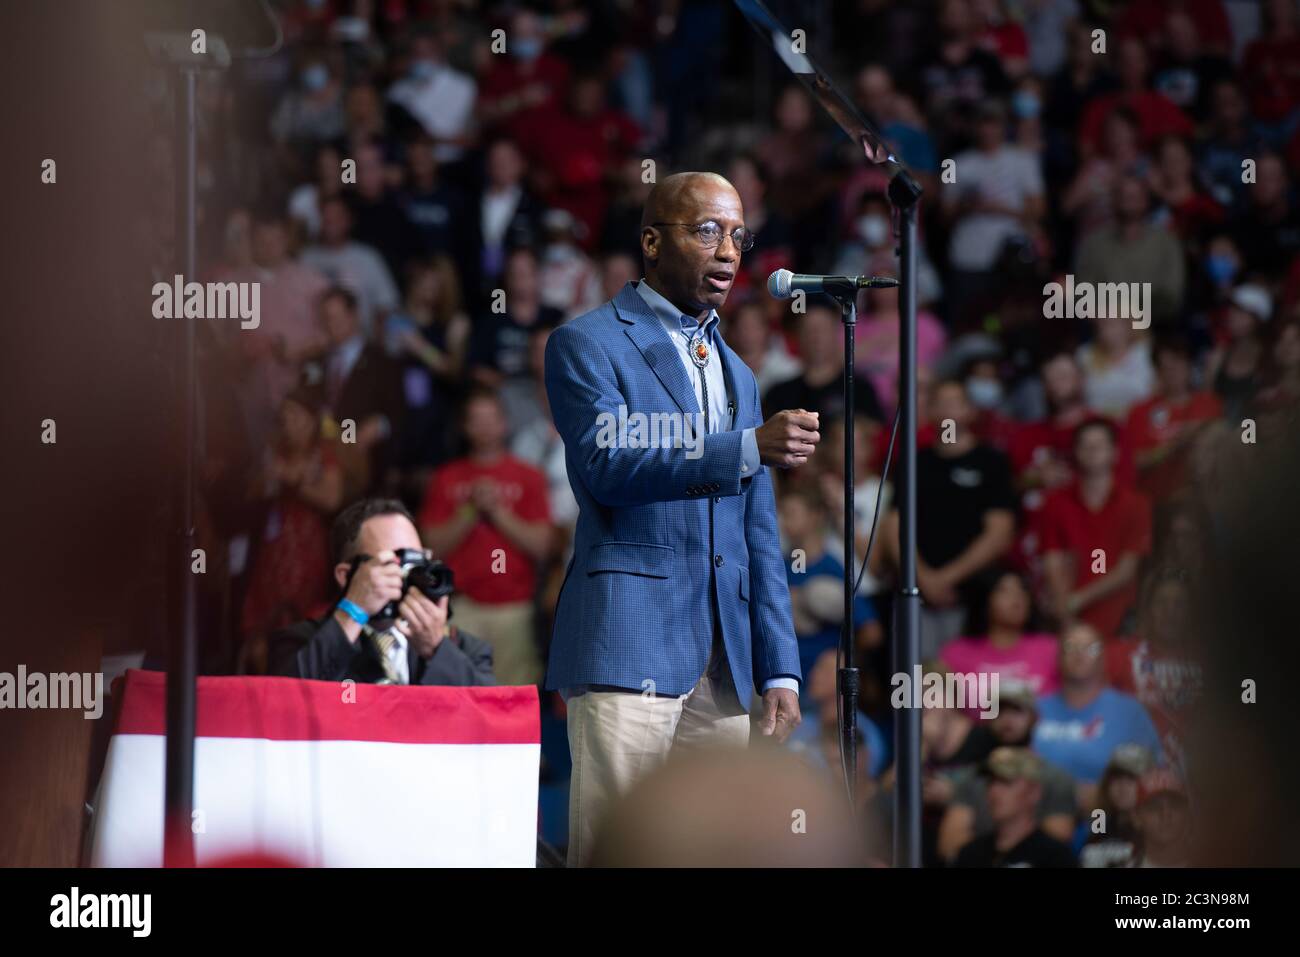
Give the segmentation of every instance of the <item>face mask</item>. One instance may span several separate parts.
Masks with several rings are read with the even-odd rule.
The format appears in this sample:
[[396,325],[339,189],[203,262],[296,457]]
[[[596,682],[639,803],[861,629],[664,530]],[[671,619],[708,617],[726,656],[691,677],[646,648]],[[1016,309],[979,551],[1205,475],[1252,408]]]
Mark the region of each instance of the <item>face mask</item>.
[[973,404],[978,408],[987,410],[998,405],[1002,398],[1003,392],[1001,383],[995,379],[973,378],[966,382],[968,396]]
[[539,56],[542,50],[542,42],[535,38],[525,38],[516,40],[513,46],[513,52],[516,57],[523,60],[530,61]]
[[437,68],[435,63],[427,60],[417,60],[412,62],[409,72],[411,78],[418,81],[427,81],[433,78]]
[[1205,268],[1208,275],[1216,285],[1223,286],[1229,285],[1237,273],[1237,264],[1229,257],[1218,255],[1208,255],[1205,260]]
[[316,92],[322,89],[328,84],[329,76],[327,68],[320,64],[315,64],[305,68],[302,73],[301,80],[304,88],[310,92]]
[[858,218],[856,226],[859,235],[868,246],[875,247],[882,245],[889,239],[890,224],[885,217],[875,214],[869,214]]
[[1013,97],[1013,109],[1018,118],[1034,118],[1038,116],[1042,107],[1037,96],[1031,93],[1022,91],[1016,93]]

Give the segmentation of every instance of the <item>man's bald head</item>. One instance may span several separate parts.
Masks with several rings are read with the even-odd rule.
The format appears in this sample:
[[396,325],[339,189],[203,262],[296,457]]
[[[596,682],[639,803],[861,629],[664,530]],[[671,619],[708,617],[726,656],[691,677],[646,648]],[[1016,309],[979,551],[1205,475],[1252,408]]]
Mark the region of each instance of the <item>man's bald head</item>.
[[[745,225],[743,205],[735,188],[726,178],[716,173],[693,171],[673,174],[656,183],[645,202],[641,223],[641,248],[645,275],[648,283],[685,314],[701,318],[724,303],[740,265],[741,251],[730,237],[735,230]],[[717,222],[725,235],[720,243],[710,248],[689,228],[707,221]]]
[[704,171],[687,171],[673,174],[656,183],[652,188],[643,208],[641,223],[642,230],[655,222],[694,222],[689,216],[712,197],[712,190],[725,190],[735,194],[735,189],[726,178],[716,173]]

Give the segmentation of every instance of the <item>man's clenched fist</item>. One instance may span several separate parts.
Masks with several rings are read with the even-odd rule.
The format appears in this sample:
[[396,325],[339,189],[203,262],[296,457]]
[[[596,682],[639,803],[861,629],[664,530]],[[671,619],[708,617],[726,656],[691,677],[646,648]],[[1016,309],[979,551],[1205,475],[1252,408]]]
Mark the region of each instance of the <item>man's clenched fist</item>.
[[818,413],[800,409],[779,411],[754,431],[762,464],[785,469],[797,467],[806,463],[820,438]]

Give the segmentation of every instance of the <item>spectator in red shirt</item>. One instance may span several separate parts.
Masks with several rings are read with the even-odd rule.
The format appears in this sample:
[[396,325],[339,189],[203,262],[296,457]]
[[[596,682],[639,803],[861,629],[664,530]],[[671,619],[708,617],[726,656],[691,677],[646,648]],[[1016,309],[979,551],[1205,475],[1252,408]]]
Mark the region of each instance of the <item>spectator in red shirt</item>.
[[554,541],[544,473],[506,452],[507,422],[499,396],[493,391],[476,391],[466,399],[462,423],[470,454],[440,467],[431,477],[426,491],[419,523],[425,544],[444,559],[454,572],[458,591],[455,609],[461,625],[493,646],[497,679],[504,685],[536,683],[544,673],[534,633],[537,568],[550,556]]
[[[1225,221],[1225,209],[1205,191],[1197,180],[1193,155],[1188,140],[1179,136],[1170,136],[1162,139],[1156,150],[1156,163],[1148,177],[1148,182],[1158,204],[1157,217],[1167,217],[1169,227],[1182,240],[1197,243],[1212,229]],[[1197,252],[1194,247],[1189,253]]]
[[1231,25],[1221,0],[1132,0],[1117,18],[1117,31],[1123,39],[1157,37],[1173,12],[1185,11],[1195,25],[1197,37],[1205,48],[1225,54],[1230,53],[1232,48]]
[[1190,346],[1185,335],[1174,331],[1158,335],[1154,346],[1157,380],[1157,394],[1130,409],[1125,434],[1135,456],[1139,489],[1153,501],[1160,501],[1184,486],[1188,482],[1187,454],[1203,425],[1223,416],[1222,403],[1213,392],[1191,389],[1192,358]]
[[1109,112],[1103,124],[1098,149],[1081,164],[1061,198],[1060,210],[1075,221],[1079,237],[1114,221],[1114,192],[1120,177],[1128,173],[1147,175],[1150,170],[1150,159],[1141,149],[1139,122],[1132,109],[1120,106]]
[[486,130],[493,135],[502,133],[520,142],[525,133],[538,119],[557,113],[568,87],[569,67],[566,61],[545,52],[545,29],[539,14],[527,9],[518,9],[512,18],[508,32],[507,56],[491,56],[492,65],[483,78],[479,93],[479,116]]
[[1003,0],[977,0],[974,4],[977,18],[983,22],[983,31],[979,37],[979,44],[997,57],[1007,77],[1018,80],[1029,70],[1029,42],[1024,28],[1008,14],[1007,5]]
[[642,131],[627,115],[607,106],[604,80],[598,75],[588,74],[574,79],[564,110],[556,110],[530,122],[521,140],[538,174],[538,188],[547,204],[567,210],[585,227],[580,236],[583,248],[589,251],[595,248],[606,216],[611,185],[624,159],[641,144]]
[[1141,41],[1135,38],[1127,38],[1121,41],[1118,51],[1120,90],[1094,100],[1085,110],[1079,132],[1080,150],[1089,155],[1098,147],[1105,120],[1112,110],[1124,105],[1132,110],[1138,118],[1143,147],[1148,147],[1161,137],[1169,134],[1192,135],[1195,129],[1187,116],[1167,97],[1150,89],[1148,85],[1149,60],[1147,52]]
[[967,387],[967,393],[977,410],[975,429],[981,441],[1005,453],[1019,425],[1005,411],[1006,405],[1000,363],[1001,357],[1000,353],[994,356],[986,354],[974,356],[963,364],[961,377]]
[[1187,719],[1202,693],[1203,681],[1202,665],[1190,646],[1190,584],[1181,570],[1168,567],[1151,575],[1143,589],[1144,597],[1136,636],[1110,645],[1105,653],[1109,680],[1115,688],[1135,696],[1148,711],[1159,733],[1163,751],[1176,768],[1182,765]]
[[1241,66],[1243,81],[1250,99],[1252,114],[1265,123],[1282,123],[1300,106],[1300,29],[1298,25],[1295,0],[1268,0],[1263,4],[1264,28],[1261,35],[1246,47]]
[[1079,478],[1073,485],[1054,491],[1045,502],[1042,519],[1042,547],[1050,607],[1062,623],[1081,618],[1108,638],[1118,634],[1137,593],[1136,584],[1140,561],[1151,549],[1151,511],[1147,499],[1120,479],[1117,473],[1119,444],[1116,426],[1107,419],[1093,418],[1080,425],[1075,433],[1073,447]]
[[343,503],[343,477],[330,443],[321,438],[321,397],[317,391],[299,387],[281,401],[277,432],[256,474],[253,496],[264,509],[265,521],[240,618],[246,639],[256,646],[272,631],[313,614],[329,595],[328,519]]
[[1025,508],[1033,510],[1041,505],[1041,492],[1064,486],[1072,480],[1071,447],[1074,429],[1091,415],[1084,398],[1084,377],[1077,358],[1071,350],[1061,349],[1045,356],[1038,368],[1049,412],[1048,418],[1024,424],[1011,439],[1009,453],[1015,475],[1021,489],[1027,493],[1040,493],[1036,495],[1026,494]]

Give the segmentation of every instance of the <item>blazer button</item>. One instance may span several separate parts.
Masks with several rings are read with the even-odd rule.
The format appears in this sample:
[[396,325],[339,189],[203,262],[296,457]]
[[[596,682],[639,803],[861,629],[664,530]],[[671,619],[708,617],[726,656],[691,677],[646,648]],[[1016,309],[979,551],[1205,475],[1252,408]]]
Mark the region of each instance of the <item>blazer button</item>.
[[720,554],[716,554],[714,557],[714,563],[716,567],[722,567],[724,564],[724,557]]

